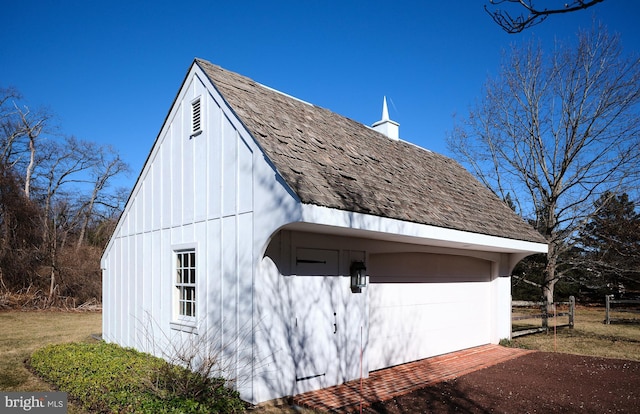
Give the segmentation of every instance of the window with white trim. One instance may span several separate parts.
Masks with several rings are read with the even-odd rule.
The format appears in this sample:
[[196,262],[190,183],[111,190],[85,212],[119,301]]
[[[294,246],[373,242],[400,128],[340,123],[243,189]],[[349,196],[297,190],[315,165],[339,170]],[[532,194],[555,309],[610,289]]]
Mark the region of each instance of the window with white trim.
[[175,278],[176,300],[175,298],[176,314],[178,321],[195,321],[196,313],[196,256],[195,249],[180,250],[175,252],[176,261]]
[[192,121],[191,126],[192,124],[192,137],[202,132],[201,117],[201,100],[199,96],[196,100],[192,101],[191,106]]

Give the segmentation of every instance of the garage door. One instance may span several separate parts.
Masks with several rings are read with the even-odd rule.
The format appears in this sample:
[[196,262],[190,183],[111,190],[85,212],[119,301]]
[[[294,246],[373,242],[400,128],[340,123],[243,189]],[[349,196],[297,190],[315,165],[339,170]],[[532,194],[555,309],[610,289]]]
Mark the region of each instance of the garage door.
[[491,326],[490,262],[470,257],[421,253],[395,253],[391,254],[370,254],[369,266],[370,324],[368,351],[369,357],[369,371],[458,350],[489,343]]

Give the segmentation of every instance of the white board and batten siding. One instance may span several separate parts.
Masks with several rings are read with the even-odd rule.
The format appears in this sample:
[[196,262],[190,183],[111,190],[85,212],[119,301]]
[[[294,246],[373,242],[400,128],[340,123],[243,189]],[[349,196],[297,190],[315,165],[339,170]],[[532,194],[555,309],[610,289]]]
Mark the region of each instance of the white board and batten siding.
[[282,230],[274,235],[262,261],[260,275],[256,280],[256,305],[257,321],[255,356],[262,363],[257,367],[254,389],[256,400],[262,401],[330,386],[358,378],[367,372],[366,359],[361,359],[366,348],[366,336],[368,331],[366,293],[353,293],[350,287],[350,266],[353,261],[366,261],[366,252],[362,250],[349,238]]
[[[187,77],[156,141],[124,211],[123,216],[103,257],[103,287],[104,291],[103,336],[106,340],[160,354],[161,349],[149,349],[151,343],[157,348],[164,347],[163,339],[174,339],[187,335],[174,326],[175,257],[173,251],[185,248],[195,248],[197,282],[195,327],[199,334],[215,332],[221,343],[232,337],[235,342],[237,330],[250,326],[252,302],[253,256],[254,178],[254,159],[255,143],[244,136],[236,120],[232,121],[221,106],[225,103],[204,85],[196,67]],[[202,132],[192,136],[191,101],[201,98]]]

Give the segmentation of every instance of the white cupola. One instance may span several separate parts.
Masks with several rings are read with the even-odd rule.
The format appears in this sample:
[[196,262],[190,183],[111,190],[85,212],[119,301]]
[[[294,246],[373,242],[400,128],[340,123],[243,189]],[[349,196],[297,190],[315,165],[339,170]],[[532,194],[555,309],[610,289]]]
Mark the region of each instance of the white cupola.
[[395,140],[399,140],[399,123],[396,122],[389,119],[388,108],[387,106],[386,95],[383,99],[382,119],[372,125],[373,129],[385,135],[389,138]]

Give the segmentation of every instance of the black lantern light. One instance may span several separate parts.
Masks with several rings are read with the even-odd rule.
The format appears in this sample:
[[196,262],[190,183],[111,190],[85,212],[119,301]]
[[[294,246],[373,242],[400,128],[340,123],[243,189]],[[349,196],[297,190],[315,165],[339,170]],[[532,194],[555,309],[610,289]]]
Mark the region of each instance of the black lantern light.
[[360,292],[360,289],[366,287],[366,267],[364,261],[355,261],[351,263],[350,271],[351,281],[351,287],[354,292]]

